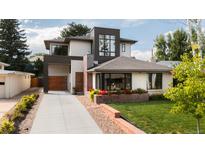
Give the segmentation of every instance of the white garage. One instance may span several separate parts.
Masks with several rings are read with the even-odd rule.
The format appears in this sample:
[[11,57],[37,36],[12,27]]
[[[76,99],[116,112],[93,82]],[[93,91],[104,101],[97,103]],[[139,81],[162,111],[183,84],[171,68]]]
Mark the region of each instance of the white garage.
[[1,62],[0,63],[0,98],[10,98],[24,91],[29,88],[30,88],[31,78],[32,74],[33,75],[35,74],[29,73],[16,71],[4,70],[4,66],[8,66],[9,65]]

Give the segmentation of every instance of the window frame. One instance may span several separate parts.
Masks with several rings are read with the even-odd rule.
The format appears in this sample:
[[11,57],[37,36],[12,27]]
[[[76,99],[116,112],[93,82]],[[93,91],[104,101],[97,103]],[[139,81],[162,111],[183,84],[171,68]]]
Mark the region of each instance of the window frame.
[[126,44],[125,43],[121,43],[122,48],[122,52],[126,52]]
[[60,54],[55,54],[55,47],[66,46],[67,48],[67,54],[66,55],[62,54],[59,55],[68,56],[70,54],[69,51],[69,44],[65,44],[61,43],[60,44],[56,43],[51,43],[50,46],[50,54],[53,55],[58,55]]
[[[162,90],[163,88],[163,73],[148,73],[148,84],[149,82],[148,90]],[[156,74],[155,85],[156,88],[154,88],[152,87],[153,83],[152,76],[154,74]],[[160,82],[162,83],[156,83],[158,79],[157,80],[157,76],[160,77]],[[157,84],[159,84],[159,88],[158,85]],[[150,80],[151,78],[151,82]]]
[[[98,38],[99,42],[99,44],[97,45],[99,45],[98,49],[99,53],[98,55],[102,57],[102,56],[107,57],[115,57],[116,55],[116,37],[115,35],[105,34],[99,34]],[[106,47],[106,43],[107,43],[108,48],[106,51],[105,45]],[[101,48],[101,42],[102,40],[102,44],[103,44]]]
[[[132,88],[132,74],[130,73],[97,73],[96,75],[96,86],[97,89],[101,89],[110,91],[111,89],[111,84],[109,83],[106,88],[105,83],[105,76],[108,75],[108,79],[110,80],[111,79],[111,75],[114,74],[119,74],[125,76],[123,77],[124,81],[123,86],[123,90],[126,89],[127,89],[131,90]],[[130,79],[129,82],[130,86],[128,89],[127,86],[128,80],[126,79]],[[99,88],[97,84],[97,83],[99,83]],[[97,81],[97,80],[101,80],[99,81]]]

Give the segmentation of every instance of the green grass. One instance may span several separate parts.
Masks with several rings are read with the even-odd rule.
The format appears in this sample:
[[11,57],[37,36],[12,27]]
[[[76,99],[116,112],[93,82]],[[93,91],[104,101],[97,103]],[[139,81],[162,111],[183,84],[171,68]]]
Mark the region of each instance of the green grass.
[[[170,113],[170,109],[171,109],[173,105],[174,104],[168,101],[149,101],[151,102],[131,103],[112,103],[109,105],[120,111],[122,115],[123,116],[127,119],[133,124],[147,133],[156,134],[154,133],[161,134],[181,133],[184,134],[195,134],[196,132],[196,120],[190,115],[180,114],[176,114]],[[201,133],[205,133],[205,118],[201,120]]]

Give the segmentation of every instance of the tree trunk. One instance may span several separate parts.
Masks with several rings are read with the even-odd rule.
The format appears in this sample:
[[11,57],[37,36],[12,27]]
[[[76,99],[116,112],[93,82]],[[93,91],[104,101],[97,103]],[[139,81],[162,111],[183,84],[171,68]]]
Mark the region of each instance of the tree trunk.
[[200,118],[197,118],[197,134],[200,134]]

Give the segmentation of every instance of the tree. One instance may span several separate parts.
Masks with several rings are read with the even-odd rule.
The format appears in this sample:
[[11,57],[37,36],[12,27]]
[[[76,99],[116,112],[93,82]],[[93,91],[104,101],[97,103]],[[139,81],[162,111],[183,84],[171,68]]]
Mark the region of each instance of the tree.
[[167,57],[168,59],[167,52],[167,43],[165,39],[164,35],[160,34],[162,35],[157,36],[156,40],[155,41],[155,46],[157,50],[157,53],[156,51],[155,55],[157,58],[157,60],[168,60]]
[[173,61],[181,60],[181,55],[183,55],[185,53],[189,54],[190,57],[192,53],[190,52],[191,50],[191,43],[189,38],[188,33],[186,33],[182,28],[181,30],[177,30],[172,34],[169,33],[165,38],[162,34],[156,38],[154,46],[155,46],[156,50],[155,56],[157,59],[158,60],[175,60]]
[[64,38],[72,36],[83,36],[87,34],[89,32],[90,32],[91,29],[85,25],[81,24],[77,24],[73,22],[69,24],[68,25],[68,26],[62,30],[60,35],[61,35],[62,38]]
[[0,61],[10,64],[10,65],[7,69],[17,70],[20,71],[24,71],[26,64],[29,63],[29,62],[26,56],[30,54],[30,52],[28,52],[28,47],[26,43],[25,31],[19,27],[20,25],[19,21],[15,19],[1,19],[0,22]]
[[36,76],[42,76],[43,74],[43,61],[39,58],[35,61],[34,62],[34,69]]
[[168,89],[164,95],[165,95],[165,97],[169,99],[175,103],[172,109],[171,108],[171,112],[176,113],[185,113],[190,114],[196,119],[197,123],[197,133],[200,133],[200,121],[203,116],[204,116],[205,112],[205,59],[201,59],[201,57],[197,55],[196,55],[192,58],[191,58],[186,54],[182,56],[182,61],[173,71],[173,77],[179,81],[179,83],[174,87]]

